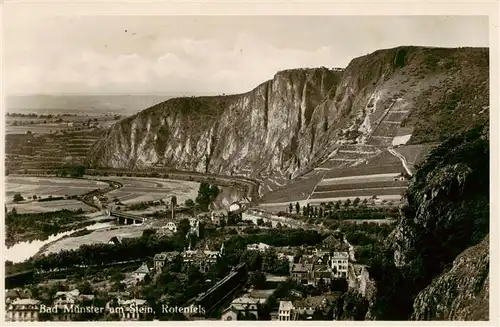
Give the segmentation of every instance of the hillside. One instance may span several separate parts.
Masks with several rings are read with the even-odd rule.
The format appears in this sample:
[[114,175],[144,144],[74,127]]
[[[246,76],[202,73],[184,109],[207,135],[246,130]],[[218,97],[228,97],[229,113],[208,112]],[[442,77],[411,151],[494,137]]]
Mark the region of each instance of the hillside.
[[[399,47],[379,51],[353,60],[345,70],[321,68],[280,71],[273,78],[245,94],[209,97],[174,98],[149,108],[114,125],[93,147],[88,158],[88,165],[124,168],[146,168],[156,165],[203,172],[245,175],[261,182],[260,196],[278,191],[293,178],[303,174],[318,166],[325,171],[336,168],[356,165],[380,154],[386,147],[392,145],[417,144],[441,141],[456,131],[465,130],[475,123],[487,121],[489,113],[488,106],[488,48],[461,48],[453,49],[410,47]],[[414,145],[410,152],[413,157],[421,157],[429,148]],[[356,144],[355,149],[344,148]]]

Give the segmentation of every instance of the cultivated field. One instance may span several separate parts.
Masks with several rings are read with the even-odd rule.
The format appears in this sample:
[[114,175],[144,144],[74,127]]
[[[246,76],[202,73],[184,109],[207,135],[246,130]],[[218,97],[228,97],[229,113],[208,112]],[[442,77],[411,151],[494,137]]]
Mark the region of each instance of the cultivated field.
[[276,191],[267,194],[262,197],[260,202],[265,203],[284,202],[293,200],[294,201],[299,201],[307,199],[314,189],[314,188],[322,179],[326,171],[313,171],[286,185],[285,187],[281,188]]
[[171,196],[176,195],[178,203],[182,203],[188,199],[195,199],[199,188],[199,183],[187,181],[167,180],[151,178],[113,177],[109,178],[123,184],[123,187],[107,193],[108,198],[112,200],[116,198],[125,204],[129,204],[166,199],[170,200]]
[[354,167],[347,168],[341,169],[332,169],[325,175],[325,179],[334,178],[354,176],[360,176],[373,175],[395,173],[400,173],[404,172],[404,168],[398,158],[398,162],[393,164],[381,165],[364,164]]
[[325,164],[330,165],[334,162],[342,163],[342,167],[337,167],[329,169],[315,169],[309,177],[296,180],[276,191],[264,195],[260,201],[260,206],[275,211],[287,211],[289,203],[299,202],[301,206],[307,203],[316,204],[323,202],[360,198],[360,199],[376,197],[380,199],[383,197],[387,200],[399,200],[407,187],[408,182],[399,180],[401,173],[405,172],[400,159],[390,153],[387,149],[364,145],[341,145],[338,149]]
[[50,201],[42,202],[35,201],[19,203],[15,204],[13,203],[5,205],[10,212],[14,207],[19,214],[30,213],[35,213],[50,212],[57,211],[65,209],[70,210],[76,210],[81,209],[86,212],[92,212],[96,210],[95,208],[91,207],[80,201],[74,200],[58,200],[54,201]]
[[[32,198],[33,196],[45,198],[51,196],[55,197],[64,196],[80,195],[98,188],[104,188],[108,186],[108,184],[104,182],[81,179],[75,179],[51,177],[36,177],[14,176],[6,176],[6,203],[9,204],[13,202],[13,196],[18,193],[22,195],[26,199]],[[53,203],[58,201],[49,201],[42,204],[43,208],[49,203]]]
[[[117,236],[125,238],[129,238],[140,237],[144,230],[154,227],[159,227],[164,225],[163,221],[154,220],[151,222],[147,222],[141,225],[129,225],[115,226],[98,229],[89,234],[77,237],[65,238],[48,245],[47,247],[43,252],[45,253],[58,252],[62,250],[67,250],[76,249],[85,244],[106,243],[113,237]],[[172,234],[167,230],[163,228],[162,233],[167,234]]]
[[381,182],[392,181],[400,175],[399,173],[391,173],[387,174],[372,175],[358,176],[354,176],[335,178],[327,179],[323,179],[318,185],[318,187],[326,185],[338,185],[340,184],[345,185],[349,185],[355,183],[360,183]]
[[316,193],[316,192],[311,195],[310,199],[330,199],[345,198],[349,198],[353,199],[357,197],[369,197],[383,195],[403,195],[407,187],[389,187],[385,188],[377,188],[365,189],[361,188],[359,189],[341,190],[325,192]]
[[408,185],[408,181],[390,181],[368,182],[363,182],[359,181],[354,183],[344,184],[323,184],[317,186],[314,192],[317,193],[335,191],[347,190],[366,189],[373,189],[388,188],[401,187],[406,188]]
[[79,165],[84,164],[87,155],[92,146],[104,131],[98,130],[94,130],[87,132],[79,132],[57,135],[35,135],[31,134],[17,135],[19,134],[6,135],[6,168],[10,173],[15,172],[19,172],[24,173],[25,170],[30,171],[38,169],[59,167],[66,164]]

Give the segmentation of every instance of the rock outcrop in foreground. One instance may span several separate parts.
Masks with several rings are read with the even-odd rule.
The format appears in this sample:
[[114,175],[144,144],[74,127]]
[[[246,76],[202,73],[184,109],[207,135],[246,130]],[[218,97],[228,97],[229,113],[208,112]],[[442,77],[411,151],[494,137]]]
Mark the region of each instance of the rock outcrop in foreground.
[[402,215],[393,233],[388,237],[386,245],[389,251],[378,260],[374,261],[370,275],[375,276],[377,287],[377,296],[370,314],[377,319],[387,320],[391,319],[440,320],[488,320],[489,258],[488,233],[489,235],[489,143],[487,126],[481,126],[465,133],[459,134],[445,142],[431,152],[429,156],[418,169],[411,182],[401,209]]
[[417,296],[414,302],[414,310],[411,319],[416,320],[489,320],[489,237],[487,236],[481,243],[466,250],[462,253],[454,260],[452,268],[437,278]]

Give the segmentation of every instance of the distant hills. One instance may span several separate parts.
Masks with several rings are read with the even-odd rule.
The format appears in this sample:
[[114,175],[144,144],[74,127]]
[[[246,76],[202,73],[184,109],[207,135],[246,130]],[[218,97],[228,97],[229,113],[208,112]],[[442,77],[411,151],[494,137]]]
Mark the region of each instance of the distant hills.
[[174,97],[178,95],[85,95],[19,95],[7,97],[6,106],[8,112],[23,113],[35,112],[40,113],[47,111],[54,113],[74,113],[74,111],[83,112],[86,114],[95,113],[118,113],[124,115],[130,115]]

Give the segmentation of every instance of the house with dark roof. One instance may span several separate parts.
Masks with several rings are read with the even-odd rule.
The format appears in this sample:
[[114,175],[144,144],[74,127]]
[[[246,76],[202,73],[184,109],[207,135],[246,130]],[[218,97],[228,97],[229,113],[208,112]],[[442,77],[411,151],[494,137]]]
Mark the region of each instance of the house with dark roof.
[[294,316],[293,320],[311,320],[315,313],[325,316],[329,314],[327,313],[331,310],[338,299],[338,295],[334,294],[326,294],[328,295],[313,296],[293,301],[294,312]]
[[155,254],[154,259],[154,268],[155,274],[161,273],[162,270],[166,263],[171,262],[180,254],[180,252],[174,251],[170,252],[163,252]]
[[140,267],[133,272],[133,275],[132,275],[135,281],[138,282],[142,281],[150,272],[150,270],[145,261]]
[[17,289],[9,289],[11,290],[7,290],[5,297],[5,304],[8,305],[13,302],[17,300],[23,299],[28,297],[26,293],[24,291]]

